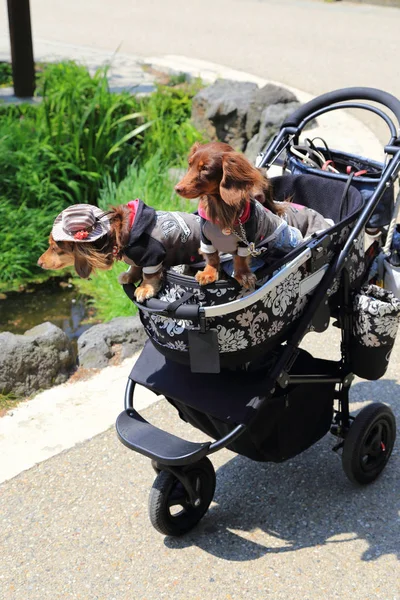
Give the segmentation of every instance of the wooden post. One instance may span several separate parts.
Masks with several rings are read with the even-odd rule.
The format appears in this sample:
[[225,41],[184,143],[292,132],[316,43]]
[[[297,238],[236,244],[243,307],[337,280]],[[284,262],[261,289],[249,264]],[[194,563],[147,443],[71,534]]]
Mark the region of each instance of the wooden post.
[[14,92],[17,97],[32,97],[35,89],[35,76],[32,39],[31,24],[29,0],[7,0],[11,51]]

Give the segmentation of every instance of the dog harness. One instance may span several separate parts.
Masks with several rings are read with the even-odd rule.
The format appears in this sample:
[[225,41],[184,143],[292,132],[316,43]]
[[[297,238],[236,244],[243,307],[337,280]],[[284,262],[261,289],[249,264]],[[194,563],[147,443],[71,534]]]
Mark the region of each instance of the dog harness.
[[122,253],[137,266],[142,267],[144,274],[154,274],[163,266],[167,268],[174,265],[194,263],[200,261],[201,257],[198,252],[200,245],[200,217],[194,214],[179,212],[158,211],[138,199],[127,204],[130,210],[130,233],[128,243]]

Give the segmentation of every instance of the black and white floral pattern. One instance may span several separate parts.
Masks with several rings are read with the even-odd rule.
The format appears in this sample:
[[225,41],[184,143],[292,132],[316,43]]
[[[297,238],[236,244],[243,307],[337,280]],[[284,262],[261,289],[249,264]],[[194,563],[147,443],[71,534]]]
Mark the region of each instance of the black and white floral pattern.
[[355,296],[354,301],[354,319],[353,334],[362,345],[369,347],[375,347],[392,345],[397,333],[400,315],[400,300],[397,299],[392,292],[375,285],[369,285],[361,288],[360,293]]
[[[263,348],[267,344],[283,339],[286,331],[302,314],[310,295],[300,295],[300,283],[311,274],[305,265],[295,272],[291,272],[277,287],[273,289],[261,300],[239,312],[229,314],[207,320],[207,325],[218,332],[219,352],[225,355],[257,347]],[[193,278],[169,271],[166,275],[164,286],[157,297],[166,302],[174,302],[189,291],[193,296],[186,302],[209,306],[224,304],[245,296],[250,292],[241,289],[231,280],[217,282],[216,286],[201,288],[195,283]],[[195,327],[193,322],[173,319],[140,311],[140,315],[148,335],[156,342],[158,347],[188,354],[188,331]],[[356,281],[365,271],[363,240],[362,235],[350,252],[348,265],[351,281]],[[338,234],[331,245],[343,244],[351,229],[347,227]],[[332,259],[334,252],[333,246],[326,255],[326,264]],[[335,281],[328,294],[332,294],[338,289],[339,281]],[[260,272],[259,284],[265,283],[265,276]],[[377,330],[373,335],[379,335]]]

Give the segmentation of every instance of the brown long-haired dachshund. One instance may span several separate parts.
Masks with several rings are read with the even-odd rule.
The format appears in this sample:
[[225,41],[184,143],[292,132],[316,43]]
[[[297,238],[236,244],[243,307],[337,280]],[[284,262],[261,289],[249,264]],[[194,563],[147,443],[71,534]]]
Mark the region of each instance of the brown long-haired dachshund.
[[314,210],[289,202],[275,202],[271,196],[269,180],[243,156],[226,143],[213,142],[202,145],[196,142],[191,149],[188,160],[189,168],[182,180],[175,187],[176,192],[186,198],[200,198],[198,211],[201,218],[201,251],[206,258],[206,268],[195,275],[197,280],[202,286],[217,280],[220,262],[219,252],[232,254],[234,261],[234,277],[244,288],[253,288],[257,279],[250,269],[250,258],[260,255],[260,246],[283,253],[289,252],[314,232],[324,230],[332,225]]
[[[175,187],[176,192],[184,198],[200,198],[199,213],[205,220],[217,225],[223,234],[218,240],[213,239],[213,244],[205,236],[204,226],[202,229],[202,240],[201,249],[207,263],[204,270],[196,274],[196,278],[202,286],[217,280],[219,267],[219,251],[229,251],[228,237],[232,243],[238,233],[240,237],[240,225],[248,221],[251,200],[260,202],[274,215],[284,214],[285,207],[274,202],[271,197],[267,178],[241,154],[235,151],[230,145],[220,142],[204,144],[195,143],[191,149],[188,159],[189,168],[182,180]],[[241,250],[247,242],[246,235],[242,241],[239,236],[234,245],[239,247],[233,249],[235,278],[246,288],[253,287],[256,278],[249,269],[249,255],[247,250]]]
[[105,212],[95,206],[84,204],[70,206],[56,217],[49,239],[49,247],[39,258],[38,265],[45,269],[61,269],[68,266],[74,266],[78,275],[83,278],[88,278],[93,271],[110,269],[115,261],[122,260],[131,267],[128,271],[118,277],[120,284],[135,283],[142,278],[142,282],[135,292],[136,299],[140,302],[155,296],[161,287],[163,272],[163,268],[183,264],[190,264],[201,260],[198,250],[200,243],[200,220],[197,215],[178,212],[157,211],[137,199],[125,205],[116,206]]

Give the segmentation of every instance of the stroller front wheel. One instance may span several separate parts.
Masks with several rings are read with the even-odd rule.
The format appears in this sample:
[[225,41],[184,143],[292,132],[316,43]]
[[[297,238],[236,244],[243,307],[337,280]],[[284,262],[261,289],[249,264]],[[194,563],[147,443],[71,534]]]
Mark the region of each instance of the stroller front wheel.
[[353,422],[345,439],[343,448],[342,465],[346,475],[353,483],[362,484],[369,484],[378,477],[385,467],[393,449],[396,435],[396,424],[394,414],[389,407],[381,403],[373,403],[362,409]]
[[165,535],[174,536],[179,536],[188,532],[199,522],[206,512],[214,496],[216,480],[215,472],[211,461],[206,457],[195,463],[184,468],[185,476],[189,478],[191,484],[196,493],[198,501],[194,507],[190,502],[188,494],[183,485],[171,471],[161,470],[154,481],[149,495],[149,515],[151,523],[156,530]]

